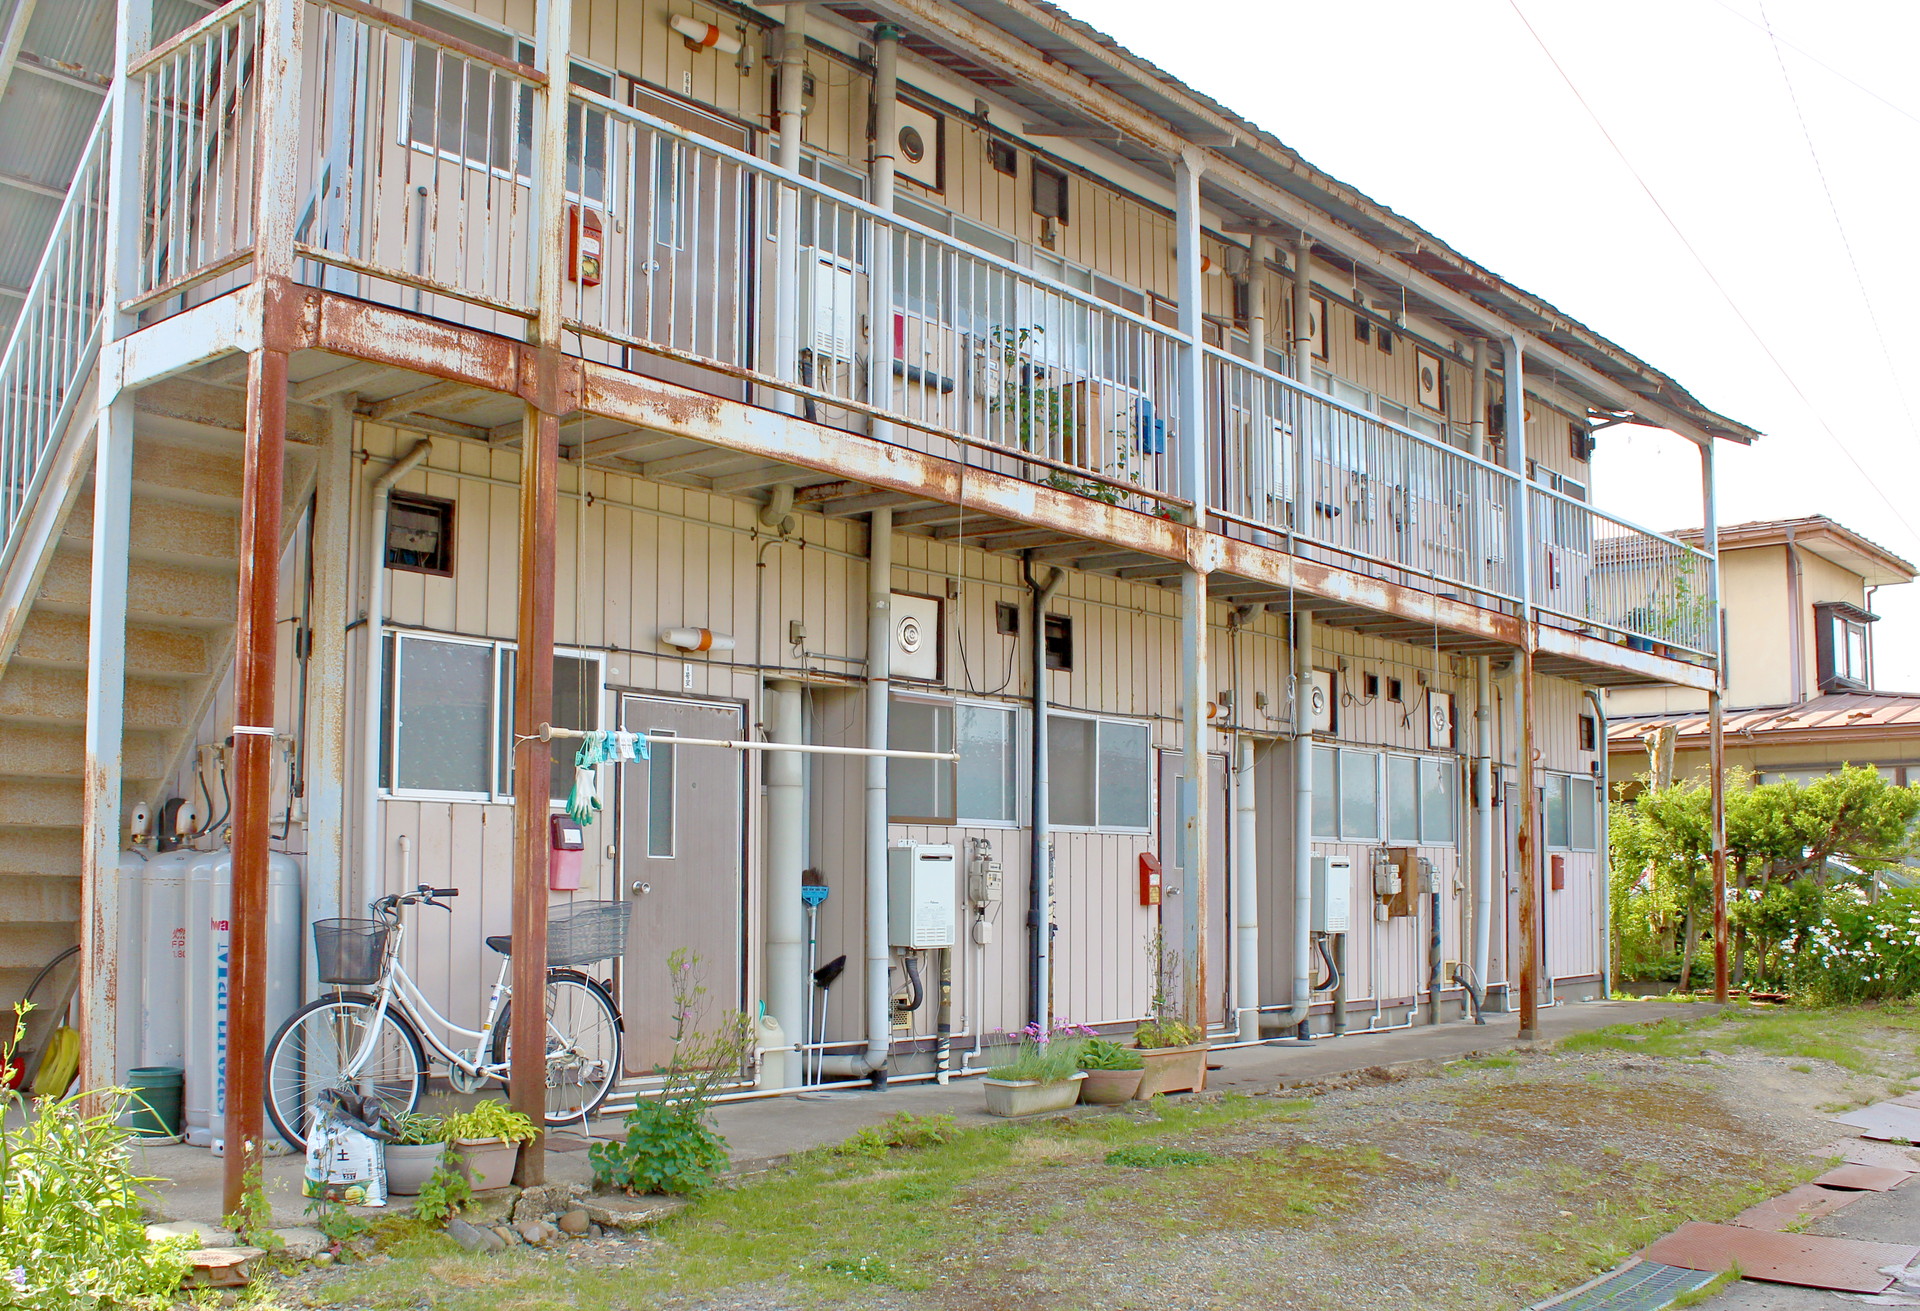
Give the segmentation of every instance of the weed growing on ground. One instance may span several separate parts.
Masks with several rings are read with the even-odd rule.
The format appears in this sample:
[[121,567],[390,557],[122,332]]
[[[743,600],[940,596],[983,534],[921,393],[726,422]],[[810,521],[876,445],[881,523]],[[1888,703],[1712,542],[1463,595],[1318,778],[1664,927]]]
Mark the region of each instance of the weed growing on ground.
[[1667,1304],[1669,1308],[1687,1308],[1702,1305],[1724,1289],[1742,1278],[1742,1270],[1735,1262],[1729,1269],[1715,1276],[1713,1280],[1697,1289],[1687,1291],[1680,1294]]
[[1519,1065],[1518,1059],[1511,1056],[1497,1054],[1474,1057],[1470,1057],[1448,1063],[1444,1068],[1447,1075],[1457,1075],[1479,1070],[1489,1070],[1515,1068]]
[[864,1127],[838,1146],[828,1149],[833,1155],[878,1158],[895,1149],[914,1149],[941,1145],[952,1141],[959,1133],[953,1115],[918,1116],[900,1111],[878,1125]]
[[1212,1164],[1220,1158],[1209,1152],[1180,1149],[1158,1144],[1135,1144],[1108,1151],[1103,1159],[1107,1166],[1134,1168],[1153,1168],[1206,1165]]

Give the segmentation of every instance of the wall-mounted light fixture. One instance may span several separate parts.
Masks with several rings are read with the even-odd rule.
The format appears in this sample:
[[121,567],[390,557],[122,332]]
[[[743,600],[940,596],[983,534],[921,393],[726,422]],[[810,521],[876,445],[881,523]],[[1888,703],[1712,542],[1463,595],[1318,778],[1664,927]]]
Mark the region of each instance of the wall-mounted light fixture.
[[741,49],[741,42],[734,36],[725,34],[719,26],[685,15],[671,15],[669,21],[670,28],[684,37],[686,46],[693,51],[714,50],[726,55],[737,55]]
[[720,633],[704,628],[670,628],[662,631],[658,638],[663,644],[687,653],[722,651],[732,651],[735,647],[735,640],[732,635]]

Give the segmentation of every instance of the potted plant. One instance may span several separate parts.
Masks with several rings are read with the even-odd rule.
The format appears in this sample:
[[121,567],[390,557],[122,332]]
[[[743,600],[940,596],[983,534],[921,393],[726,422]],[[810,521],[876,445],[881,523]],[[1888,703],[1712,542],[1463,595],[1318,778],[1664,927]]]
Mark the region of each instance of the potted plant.
[[388,1192],[394,1194],[416,1196],[447,1154],[445,1123],[443,1117],[414,1113],[408,1113],[389,1119],[394,1136],[385,1148]]
[[1078,1035],[1091,1032],[1066,1021],[1057,1021],[1051,1030],[1033,1023],[1021,1030],[1018,1050],[1012,1059],[988,1070],[984,1081],[988,1112],[1003,1117],[1020,1117],[1064,1110],[1076,1104],[1079,1084],[1086,1078],[1079,1065],[1083,1044]]
[[1145,1063],[1140,1053],[1107,1039],[1095,1037],[1087,1040],[1081,1049],[1080,1062],[1085,1078],[1080,1086],[1080,1101],[1089,1104],[1119,1104],[1131,1100],[1137,1095],[1145,1070]]
[[1182,963],[1177,949],[1168,946],[1160,929],[1156,927],[1146,940],[1155,984],[1151,1002],[1152,1018],[1138,1026],[1133,1040],[1145,1067],[1136,1096],[1143,1099],[1164,1093],[1198,1090],[1204,1086],[1207,1047],[1203,1032],[1193,1024],[1175,1017],[1173,998]]
[[517,1160],[519,1145],[536,1137],[538,1131],[531,1119],[498,1100],[484,1100],[469,1110],[448,1115],[443,1122],[443,1134],[458,1169],[464,1173],[475,1192],[510,1184]]

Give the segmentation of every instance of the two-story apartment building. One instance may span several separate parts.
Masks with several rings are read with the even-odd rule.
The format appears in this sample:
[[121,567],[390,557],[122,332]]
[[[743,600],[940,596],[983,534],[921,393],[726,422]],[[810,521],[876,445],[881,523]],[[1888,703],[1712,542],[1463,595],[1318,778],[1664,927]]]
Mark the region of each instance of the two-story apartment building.
[[[248,1130],[268,979],[300,977],[299,945],[266,948],[269,851],[298,860],[296,921],[350,913],[376,892],[424,883],[461,888],[451,917],[419,917],[407,958],[437,1004],[470,1023],[483,999],[483,934],[537,941],[550,898],[630,900],[634,938],[611,979],[624,1011],[629,1091],[643,1092],[668,1035],[667,952],[697,951],[715,1000],[764,1014],[842,1080],[972,1071],[994,1033],[1053,1016],[1118,1028],[1150,1011],[1157,979],[1146,941],[1164,927],[1181,1006],[1220,1041],[1387,1028],[1460,1013],[1463,979],[1532,1026],[1535,1006],[1599,993],[1606,968],[1596,688],[1715,684],[1712,551],[1596,511],[1584,494],[1599,428],[1636,421],[1697,442],[1709,517],[1713,444],[1753,438],[1652,366],[1298,157],[1279,140],[1053,7],[1031,0],[713,4],[679,0],[247,0],[181,13],[123,0],[96,113],[5,357],[0,827],[6,982],[75,939],[86,954],[90,1068],[134,1063],[111,1007],[169,984],[119,974],[146,866],[120,856],[135,808],[233,854],[233,1117]],[[576,891],[550,891],[549,817],[572,778],[540,727],[648,733],[648,762],[607,768]],[[945,862],[945,922],[905,929],[888,893],[903,842]],[[806,970],[842,954],[853,964],[821,995]]]
[[[1874,765],[1898,785],[1920,780],[1920,694],[1883,690],[1876,675],[1874,595],[1880,587],[1908,585],[1916,576],[1913,565],[1825,515],[1729,525],[1718,532],[1726,646],[1725,763],[1767,781],[1816,778],[1844,764]],[[1709,754],[1708,698],[1697,690],[1668,687],[1621,687],[1607,693],[1609,763],[1612,776],[1633,791],[1636,777],[1650,771],[1649,745],[1670,757],[1671,778],[1689,778],[1706,770]],[[1699,541],[1699,533],[1680,532],[1679,539]]]

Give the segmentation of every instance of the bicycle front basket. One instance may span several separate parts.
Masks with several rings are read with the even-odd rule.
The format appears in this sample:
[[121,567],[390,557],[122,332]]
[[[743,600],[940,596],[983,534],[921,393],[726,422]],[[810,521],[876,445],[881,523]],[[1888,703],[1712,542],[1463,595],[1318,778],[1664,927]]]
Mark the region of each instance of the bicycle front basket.
[[576,967],[624,955],[633,903],[626,901],[580,901],[550,911],[548,923],[548,965],[554,967]]
[[319,981],[326,984],[364,986],[373,984],[381,977],[386,964],[390,926],[382,921],[369,919],[326,919],[313,922],[316,968]]

